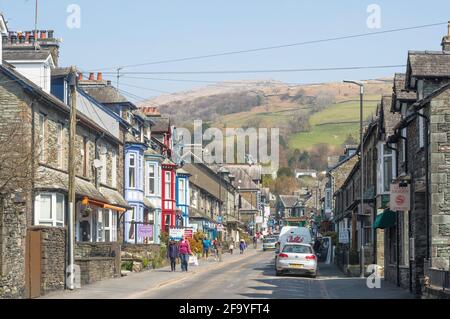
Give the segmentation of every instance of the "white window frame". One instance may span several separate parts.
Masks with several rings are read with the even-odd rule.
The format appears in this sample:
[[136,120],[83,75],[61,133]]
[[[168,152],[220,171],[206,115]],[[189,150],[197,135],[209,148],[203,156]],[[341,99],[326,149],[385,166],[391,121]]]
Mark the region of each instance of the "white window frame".
[[[157,176],[158,172],[157,165],[153,163],[149,163],[147,166],[147,195],[153,196],[156,195],[156,194],[158,190],[157,180]],[[150,185],[151,184],[150,182],[151,178],[153,181],[153,192],[151,192]],[[151,170],[152,168],[153,170],[153,177],[150,176]]]
[[170,171],[166,171],[165,174],[165,181],[164,185],[165,189],[165,199],[172,199],[171,188],[171,173]]
[[[136,154],[132,153],[130,153],[128,159],[128,188],[136,188],[137,168],[136,164],[137,160],[137,158]],[[132,168],[134,173],[133,176],[133,181],[131,178],[131,170]],[[131,165],[131,159],[133,159],[134,163],[135,164]]]
[[378,151],[378,158],[377,183],[378,187],[377,192],[379,194],[389,194],[390,190],[389,189],[385,190],[384,187],[384,162],[386,157],[391,157],[392,161],[392,174],[391,181],[389,181],[389,183],[395,178],[397,174],[396,169],[396,151],[391,149],[391,154],[385,155],[384,150],[384,148],[388,146],[387,145],[386,143],[382,143],[380,142],[377,147]]
[[183,178],[179,178],[179,203],[184,205],[185,203],[186,205],[186,192],[185,194],[186,188],[186,180]]
[[[54,227],[64,227],[65,214],[66,206],[65,196],[63,194],[57,193],[42,192],[35,196],[35,202],[34,225],[46,225],[50,224]],[[51,197],[51,206],[50,219],[44,219],[40,218],[41,214],[41,209],[40,202],[42,196],[47,196]],[[58,219],[58,215],[57,206],[58,199],[62,199],[62,208],[63,210],[61,215],[61,219]]]

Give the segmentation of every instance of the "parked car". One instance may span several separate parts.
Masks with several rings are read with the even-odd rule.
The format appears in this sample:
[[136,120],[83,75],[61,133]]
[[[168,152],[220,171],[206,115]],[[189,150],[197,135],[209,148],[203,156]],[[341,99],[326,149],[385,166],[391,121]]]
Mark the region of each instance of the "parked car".
[[317,272],[317,258],[311,245],[302,243],[287,243],[282,246],[282,250],[277,254],[275,260],[276,274],[277,276],[286,273],[309,275],[315,279]]
[[271,237],[265,237],[263,241],[263,251],[270,250],[275,250],[276,248],[277,238]]

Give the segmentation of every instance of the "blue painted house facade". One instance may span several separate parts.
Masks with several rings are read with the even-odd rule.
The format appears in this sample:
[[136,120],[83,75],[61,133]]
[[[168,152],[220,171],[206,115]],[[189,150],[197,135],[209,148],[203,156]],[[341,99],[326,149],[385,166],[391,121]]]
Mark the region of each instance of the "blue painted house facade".
[[189,180],[190,174],[186,171],[182,169],[178,169],[176,172],[177,176],[176,177],[176,191],[177,189],[176,198],[176,205],[178,209],[181,213],[181,219],[177,220],[177,227],[180,228],[189,226],[189,213],[190,197]]

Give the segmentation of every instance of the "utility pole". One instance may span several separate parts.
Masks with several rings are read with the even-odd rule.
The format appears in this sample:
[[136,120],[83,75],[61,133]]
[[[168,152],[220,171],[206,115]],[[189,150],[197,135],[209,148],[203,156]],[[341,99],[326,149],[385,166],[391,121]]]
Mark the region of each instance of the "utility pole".
[[69,83],[71,95],[70,98],[70,123],[69,146],[69,156],[68,160],[69,178],[68,188],[69,202],[68,240],[69,244],[69,261],[70,273],[68,285],[68,289],[74,290],[74,281],[75,277],[74,270],[74,237],[75,212],[76,208],[75,187],[75,152],[76,130],[77,120],[76,122],[77,104],[76,85],[77,79],[75,67],[71,67],[71,71],[69,77]]
[[35,5],[35,20],[34,41],[35,41],[34,44],[35,51],[37,51],[38,37],[37,27],[38,23],[38,0],[36,0]]

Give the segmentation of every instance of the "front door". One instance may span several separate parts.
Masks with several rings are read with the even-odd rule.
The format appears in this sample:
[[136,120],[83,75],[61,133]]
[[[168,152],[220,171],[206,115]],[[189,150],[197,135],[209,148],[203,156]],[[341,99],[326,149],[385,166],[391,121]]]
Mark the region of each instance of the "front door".
[[36,298],[40,296],[41,288],[41,230],[27,230],[26,243],[25,268],[27,298]]

